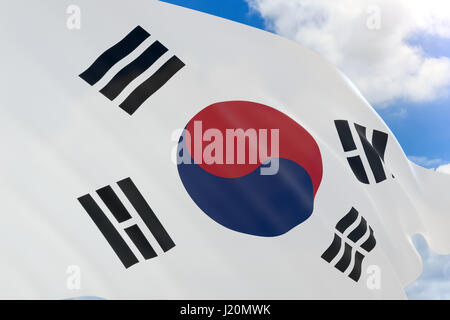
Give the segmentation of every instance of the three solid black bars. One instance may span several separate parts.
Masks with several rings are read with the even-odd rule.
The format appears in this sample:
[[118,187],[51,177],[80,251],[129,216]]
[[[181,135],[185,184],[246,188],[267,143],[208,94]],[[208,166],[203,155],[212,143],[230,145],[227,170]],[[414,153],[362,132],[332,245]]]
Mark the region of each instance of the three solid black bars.
[[[120,70],[100,91],[106,97],[111,101],[117,98],[129,84],[141,75],[160,59],[168,50],[165,46],[157,40],[135,59]],[[91,85],[97,83],[113,66],[132,52],[145,40],[151,35],[142,28],[138,26],[123,39],[115,45],[103,53],[87,70],[80,74],[80,77]],[[156,92],[174,76],[185,65],[177,56],[173,56],[168,60],[162,66],[129,94],[119,106],[130,115],[131,115],[151,96]]]
[[100,55],[88,69],[79,75],[84,80],[92,86],[100,80],[114,65],[132,52],[145,40],[151,35],[141,27],[138,26],[126,36],[123,39]]

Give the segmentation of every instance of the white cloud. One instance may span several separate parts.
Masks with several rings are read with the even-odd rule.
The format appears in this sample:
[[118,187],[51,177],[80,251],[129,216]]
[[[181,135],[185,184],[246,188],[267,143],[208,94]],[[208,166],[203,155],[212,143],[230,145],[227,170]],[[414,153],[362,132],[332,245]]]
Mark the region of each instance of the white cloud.
[[435,159],[431,159],[427,157],[423,156],[408,156],[409,160],[419,165],[426,167],[430,167],[435,168],[446,163],[447,162],[439,158]]
[[395,112],[391,112],[393,113],[389,114],[393,117],[397,118],[401,118],[403,119],[407,117],[408,113],[406,109],[405,108],[401,108],[401,109]]
[[443,173],[450,174],[450,164],[449,162],[439,158],[435,159],[431,159],[427,157],[423,156],[408,156],[409,160],[415,163],[424,167],[431,168],[435,169],[435,171]]
[[444,164],[446,165],[442,165],[437,168],[436,171],[439,172],[443,173],[450,174],[450,164]]
[[[447,94],[447,90],[450,84],[450,61],[448,57],[435,58],[426,56],[420,47],[415,47],[407,43],[407,38],[417,33],[423,33],[440,37],[450,38],[450,2],[446,0],[362,0],[358,1],[350,0],[247,0],[251,8],[259,12],[265,20],[268,27],[280,35],[293,39],[323,55],[347,74],[370,102],[376,104],[380,107],[385,106],[400,98],[415,102],[428,101]],[[378,21],[377,9],[380,13],[380,29],[374,29]]]
[[423,262],[423,272],[419,279],[407,287],[405,289],[409,299],[450,299],[450,255],[439,255],[431,251],[428,246],[425,239],[421,235],[417,235],[413,238],[413,242],[421,257]]

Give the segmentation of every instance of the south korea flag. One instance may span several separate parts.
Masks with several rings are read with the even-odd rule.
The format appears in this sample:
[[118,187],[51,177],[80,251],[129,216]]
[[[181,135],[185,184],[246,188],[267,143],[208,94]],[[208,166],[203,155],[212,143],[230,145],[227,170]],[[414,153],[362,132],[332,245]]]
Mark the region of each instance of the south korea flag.
[[109,299],[216,299],[405,298],[404,288],[421,274],[421,260],[410,240],[413,235],[423,233],[433,251],[450,254],[449,178],[409,163],[394,135],[346,77],[317,54],[292,42],[269,33],[208,15],[156,1],[77,1],[76,6],[55,0],[42,2],[8,1],[8,9],[0,12],[0,35],[4,42],[1,64],[0,144],[2,148],[0,190],[0,255],[0,298],[57,299],[78,296],[96,296]]

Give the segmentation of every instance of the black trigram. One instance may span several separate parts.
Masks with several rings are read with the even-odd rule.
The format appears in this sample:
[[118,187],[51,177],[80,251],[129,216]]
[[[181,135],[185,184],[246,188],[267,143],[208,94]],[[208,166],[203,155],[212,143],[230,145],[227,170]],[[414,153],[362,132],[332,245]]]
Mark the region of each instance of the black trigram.
[[[376,182],[379,183],[387,179],[384,167],[384,159],[388,138],[388,134],[377,130],[373,130],[372,138],[372,142],[369,142],[366,136],[366,127],[360,125],[356,123],[354,125],[370,167]],[[335,125],[345,153],[357,150],[357,148],[348,121],[344,120],[335,120]],[[359,181],[366,184],[370,184],[369,179],[360,156],[358,155],[346,157],[352,170]]]
[[[88,194],[78,198],[78,200],[104,236],[125,267],[126,269],[139,262],[136,256],[112,223],[92,197]],[[119,187],[156,240],[165,253],[176,245],[175,244],[142,195],[130,178],[127,178],[116,183]],[[132,221],[132,217],[111,186],[106,186],[96,191],[98,195],[112,214],[119,224]],[[147,260],[156,257],[156,253],[136,223],[123,229],[145,259]]]
[[[137,25],[127,36],[100,55],[88,69],[79,75],[84,80],[92,86],[98,82],[113,66],[132,52],[145,40],[150,37],[149,33],[141,27]],[[166,47],[158,41],[155,41],[141,54],[133,61],[119,71],[100,91],[106,97],[112,101],[134,80],[150,67],[168,51]],[[157,91],[177,73],[177,72],[186,65],[175,55],[169,59],[153,74],[143,82],[120,103],[118,106],[131,115],[152,95]]]
[[[328,248],[321,257],[330,264],[335,259],[340,252],[342,247],[344,247],[343,253],[335,265],[335,268],[344,273],[349,267],[353,259],[354,262],[353,267],[348,276],[355,281],[358,282],[361,275],[362,263],[366,254],[373,250],[376,244],[376,241],[373,230],[367,223],[364,217],[361,216],[360,222],[358,224],[352,231],[345,236],[346,230],[358,219],[359,215],[358,211],[353,207],[336,225],[336,230],[332,244]],[[356,247],[356,245],[367,233],[368,235],[367,239]]]

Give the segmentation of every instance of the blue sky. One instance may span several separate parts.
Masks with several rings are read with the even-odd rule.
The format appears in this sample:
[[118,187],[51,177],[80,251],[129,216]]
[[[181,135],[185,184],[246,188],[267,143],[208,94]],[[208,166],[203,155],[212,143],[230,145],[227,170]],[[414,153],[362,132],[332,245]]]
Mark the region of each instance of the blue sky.
[[[397,101],[389,108],[378,110],[379,113],[394,133],[404,149],[406,154],[419,164],[428,168],[433,168],[439,165],[445,164],[450,162],[450,98],[447,96],[423,103],[413,103],[406,101]],[[407,40],[412,45],[421,47],[427,55],[431,57],[450,57],[450,39],[445,39],[435,36],[425,36],[422,34],[416,34]],[[416,158],[427,158],[422,160]]]
[[[450,163],[450,132],[447,128],[450,122],[450,98],[447,96],[424,102],[412,102],[405,99],[394,99],[387,108],[378,108],[377,102],[372,104],[394,133],[408,156],[415,162],[427,168],[435,168],[440,165]],[[166,2],[179,5],[218,16],[242,23],[274,33],[274,28],[268,25],[258,12],[250,9],[248,3],[244,0],[222,0],[218,1],[206,0],[162,0]],[[440,57],[445,56],[450,57],[450,39],[444,40],[436,36],[429,36],[418,33],[411,36],[407,41],[414,46],[420,46],[428,57]]]
[[[435,6],[434,0],[429,0],[425,6],[416,2],[411,5],[411,12],[402,8],[389,8],[390,4],[379,8],[389,10],[384,16],[387,22],[379,34],[378,42],[382,45],[381,39],[389,39],[386,50],[389,58],[389,49],[406,52],[405,57],[399,56],[399,60],[408,58],[417,63],[417,70],[406,67],[404,74],[393,73],[388,80],[412,83],[393,91],[378,99],[376,87],[381,87],[383,91],[387,88],[374,83],[372,87],[362,87],[363,94],[367,92],[366,96],[396,136],[407,155],[413,161],[427,168],[436,168],[450,163],[450,97],[447,91],[450,87],[450,82],[444,75],[437,75],[435,80],[420,76],[422,70],[428,76],[426,67],[433,63],[434,70],[448,68],[450,64],[450,31],[444,27],[449,25],[449,20],[445,20],[448,16],[439,17],[441,9],[439,1],[436,11],[430,11],[430,16],[441,18],[441,21],[435,19],[427,26],[428,16],[424,15],[416,20],[408,21],[402,25],[396,24],[396,17],[390,13],[396,10],[402,11],[406,16],[421,10],[427,13],[426,5]],[[321,16],[342,25],[346,18],[344,14],[336,19],[331,15],[343,7],[338,7],[328,12],[320,11],[320,4],[325,6],[326,0],[317,0],[317,6],[301,6],[302,0],[291,1],[289,5],[277,0],[162,0],[166,2],[179,5],[218,16],[282,35],[307,45],[309,43],[301,37],[308,34],[300,31],[309,29],[295,29],[300,27],[310,28],[312,24],[319,25]],[[424,262],[424,272],[418,280],[407,288],[408,297],[415,299],[450,299],[450,256],[440,256],[430,251],[424,239],[418,235],[414,241]],[[328,56],[346,73],[345,69],[349,70],[350,78],[365,84],[367,79],[352,70],[351,66],[331,52]],[[382,31],[398,30],[405,30],[406,37],[392,41],[392,32],[383,35]],[[321,53],[321,47],[312,41],[310,47]],[[366,63],[383,66],[383,61],[375,60]],[[370,31],[360,30],[364,37],[371,37]],[[417,91],[427,86],[429,82],[433,84],[423,93]],[[414,29],[415,25],[419,26],[415,32],[407,32]],[[395,42],[398,48],[389,48]],[[346,48],[341,48],[342,54],[346,54]],[[362,45],[369,44],[362,38]],[[381,83],[386,79],[379,75]],[[363,54],[360,61],[366,62]],[[352,29],[351,25],[343,28]],[[335,51],[340,52],[337,45]],[[367,8],[372,8],[369,2]],[[307,15],[301,12],[307,10]],[[251,9],[248,2],[253,4]],[[326,25],[322,31],[326,32]],[[358,36],[352,35],[356,40]],[[384,1],[373,1],[379,3]]]

